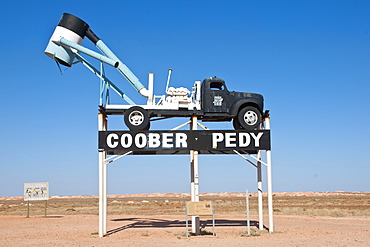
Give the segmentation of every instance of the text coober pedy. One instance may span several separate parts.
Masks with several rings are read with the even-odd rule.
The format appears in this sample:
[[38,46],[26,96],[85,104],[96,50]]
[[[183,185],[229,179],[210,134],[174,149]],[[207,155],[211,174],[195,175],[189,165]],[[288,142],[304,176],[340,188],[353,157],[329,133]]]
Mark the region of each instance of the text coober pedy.
[[270,130],[240,131],[221,130],[213,131],[209,131],[197,130],[195,131],[141,131],[137,132],[129,131],[99,131],[99,151],[108,151],[116,153],[122,151],[156,151],[156,153],[161,153],[161,150],[165,150],[165,153],[171,153],[170,150],[174,150],[174,153],[181,154],[187,153],[191,150],[197,150],[202,153],[223,152],[223,151],[242,150],[248,151],[255,150],[270,150]]

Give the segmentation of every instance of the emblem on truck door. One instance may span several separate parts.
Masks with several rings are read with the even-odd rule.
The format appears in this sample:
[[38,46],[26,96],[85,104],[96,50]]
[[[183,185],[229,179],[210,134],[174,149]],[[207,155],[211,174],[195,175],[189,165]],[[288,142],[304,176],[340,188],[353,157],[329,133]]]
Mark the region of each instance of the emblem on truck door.
[[214,101],[213,102],[214,106],[222,106],[222,102],[223,100],[222,96],[214,96]]

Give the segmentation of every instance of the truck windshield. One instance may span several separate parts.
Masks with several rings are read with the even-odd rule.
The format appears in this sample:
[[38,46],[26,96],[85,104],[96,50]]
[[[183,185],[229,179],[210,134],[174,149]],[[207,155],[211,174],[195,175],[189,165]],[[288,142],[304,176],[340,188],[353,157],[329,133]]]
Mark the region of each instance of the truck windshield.
[[224,84],[220,82],[211,82],[210,84],[210,88],[213,90],[224,90]]

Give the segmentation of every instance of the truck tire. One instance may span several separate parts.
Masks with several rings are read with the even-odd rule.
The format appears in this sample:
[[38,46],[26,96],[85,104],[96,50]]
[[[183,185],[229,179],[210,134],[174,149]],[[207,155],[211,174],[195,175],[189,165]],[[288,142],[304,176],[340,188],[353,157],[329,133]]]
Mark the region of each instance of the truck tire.
[[124,121],[126,125],[130,130],[134,131],[145,130],[149,130],[150,124],[149,119],[148,112],[142,108],[137,106],[133,106],[126,111],[124,117]]
[[233,126],[235,130],[243,130],[243,129],[239,122],[238,117],[235,117],[233,120]]
[[262,118],[262,116],[259,110],[256,108],[252,106],[248,106],[243,108],[242,108],[238,114],[238,120],[242,128],[243,128],[247,130],[253,130],[258,127],[261,122]]

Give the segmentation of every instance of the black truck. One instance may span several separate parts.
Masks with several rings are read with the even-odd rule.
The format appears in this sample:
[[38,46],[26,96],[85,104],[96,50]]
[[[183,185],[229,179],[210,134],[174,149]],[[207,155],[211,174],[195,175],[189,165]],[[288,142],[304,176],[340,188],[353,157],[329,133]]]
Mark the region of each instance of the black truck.
[[108,115],[124,115],[124,122],[129,129],[135,131],[150,129],[150,121],[154,121],[174,117],[188,117],[195,116],[202,121],[214,122],[227,121],[233,121],[233,125],[236,130],[252,130],[258,127],[262,120],[263,116],[264,99],[261,94],[230,91],[227,88],[224,80],[216,77],[210,77],[205,79],[200,84],[200,88],[199,99],[197,99],[196,90],[193,93],[195,101],[190,97],[184,96],[183,99],[188,99],[188,103],[181,104],[177,102],[176,107],[172,108],[163,101],[159,104],[151,105],[152,104],[129,106],[123,107],[108,106],[100,108]]

